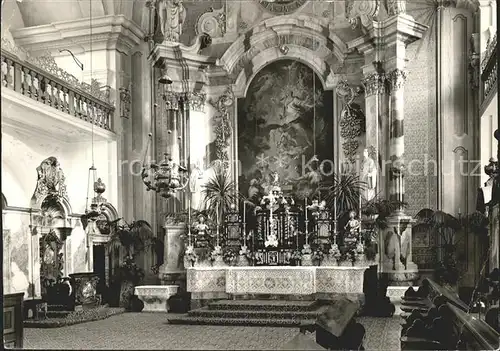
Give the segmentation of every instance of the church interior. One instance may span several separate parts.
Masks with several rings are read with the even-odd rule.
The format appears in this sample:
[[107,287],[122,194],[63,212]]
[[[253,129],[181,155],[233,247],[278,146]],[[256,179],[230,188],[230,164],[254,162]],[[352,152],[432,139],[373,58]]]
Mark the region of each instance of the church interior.
[[3,341],[6,348],[74,349],[417,350],[498,350],[500,346],[499,279],[500,235],[500,133],[497,106],[497,3],[493,0],[1,0],[1,74],[3,285]]

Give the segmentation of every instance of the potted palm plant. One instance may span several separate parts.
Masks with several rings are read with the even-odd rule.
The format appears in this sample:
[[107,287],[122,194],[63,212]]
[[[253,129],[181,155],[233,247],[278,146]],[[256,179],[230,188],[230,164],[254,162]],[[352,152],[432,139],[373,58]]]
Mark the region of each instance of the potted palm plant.
[[114,276],[116,291],[119,295],[119,306],[127,309],[131,308],[132,297],[134,292],[134,287],[138,285],[143,280],[145,273],[143,269],[136,264],[135,259],[141,253],[147,251],[148,249],[155,250],[160,243],[154,235],[151,227],[149,223],[143,220],[139,220],[128,223],[123,220],[123,224],[115,223],[111,231],[111,236],[107,246],[114,249],[123,249],[125,254],[124,262],[119,266]]

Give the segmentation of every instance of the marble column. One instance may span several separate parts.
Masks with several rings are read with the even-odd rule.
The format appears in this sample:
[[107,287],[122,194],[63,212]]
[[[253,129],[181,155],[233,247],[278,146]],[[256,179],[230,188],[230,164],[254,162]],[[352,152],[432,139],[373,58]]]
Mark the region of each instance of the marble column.
[[[404,180],[404,172],[405,168],[404,153],[405,149],[404,140],[404,84],[407,78],[407,71],[397,68],[388,73],[388,80],[390,88],[390,109],[389,140],[389,157],[390,163],[389,170],[389,200],[404,202],[405,185]],[[401,207],[398,211],[402,211]]]
[[366,127],[366,147],[369,152],[369,156],[377,162],[378,172],[376,194],[385,198],[385,174],[382,172],[385,160],[386,148],[386,132],[387,118],[384,112],[387,110],[386,81],[386,76],[382,73],[375,72],[371,69],[373,65],[371,64],[365,70],[365,77],[362,82],[365,90]]

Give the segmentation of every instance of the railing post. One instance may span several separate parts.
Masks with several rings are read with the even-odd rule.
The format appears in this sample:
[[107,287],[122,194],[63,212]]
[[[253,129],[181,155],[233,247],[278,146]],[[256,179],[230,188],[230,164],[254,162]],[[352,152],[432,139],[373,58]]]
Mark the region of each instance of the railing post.
[[73,116],[76,116],[75,109],[75,95],[74,91],[69,91],[68,98],[69,110],[69,114]]
[[21,93],[22,87],[22,74],[21,69],[22,71],[22,67],[18,62],[14,62],[14,66],[13,75],[14,91]]

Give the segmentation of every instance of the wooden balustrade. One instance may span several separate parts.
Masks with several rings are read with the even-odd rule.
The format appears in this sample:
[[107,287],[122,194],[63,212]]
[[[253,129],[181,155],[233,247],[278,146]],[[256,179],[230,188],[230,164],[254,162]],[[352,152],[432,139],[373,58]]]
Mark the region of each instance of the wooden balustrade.
[[481,92],[480,115],[482,115],[491,101],[494,96],[497,92],[497,39],[495,34],[491,41],[488,44],[485,56],[481,64]]
[[88,92],[73,85],[29,62],[24,62],[16,56],[7,51],[1,51],[1,77],[0,82],[4,88],[11,89],[25,96],[63,112],[93,124],[101,128],[108,130],[112,130],[112,117],[115,107],[108,102],[97,98]]

